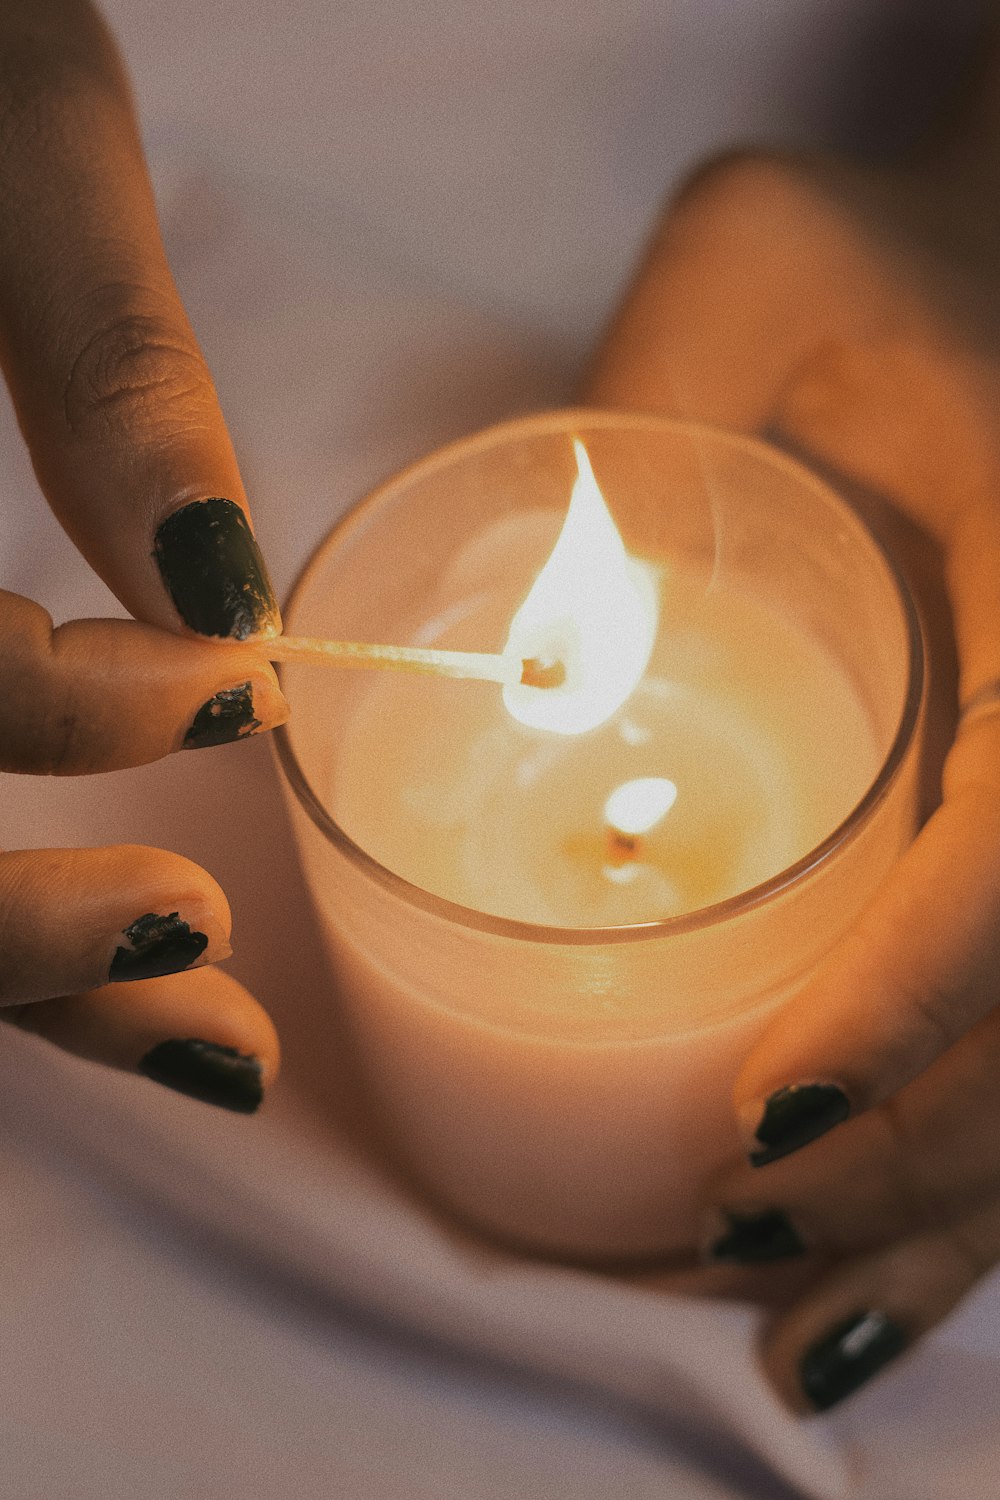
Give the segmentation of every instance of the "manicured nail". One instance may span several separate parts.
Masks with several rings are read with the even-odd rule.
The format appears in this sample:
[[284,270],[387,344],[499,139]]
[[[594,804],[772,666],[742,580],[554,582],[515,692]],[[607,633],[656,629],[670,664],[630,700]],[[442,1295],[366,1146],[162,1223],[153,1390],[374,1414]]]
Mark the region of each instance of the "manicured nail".
[[[287,704],[279,692],[272,689],[262,690],[249,681],[236,687],[222,690],[201,706],[184,736],[182,749],[195,749],[224,744],[249,737],[263,729],[268,731],[288,718]],[[262,698],[259,715],[256,707]]]
[[804,1254],[806,1248],[792,1223],[782,1209],[772,1208],[747,1212],[725,1209],[721,1211],[728,1226],[724,1233],[710,1240],[705,1251],[706,1257],[709,1261],[742,1264],[761,1264]]
[[109,971],[109,981],[113,982],[145,979],[176,973],[187,969],[201,957],[209,943],[208,934],[194,929],[175,912],[165,915],[149,913],[140,917],[124,930],[125,943],[116,949]]
[[823,1412],[854,1392],[887,1363],[905,1351],[909,1340],[902,1328],[883,1312],[867,1310],[854,1313],[806,1351],[800,1363],[801,1386],[806,1397],[815,1410]]
[[140,1062],[139,1071],[152,1080],[192,1098],[239,1113],[253,1114],[262,1102],[261,1063],[256,1057],[239,1053],[236,1049],[197,1039],[166,1040],[153,1047]]
[[254,636],[272,636],[280,630],[280,614],[264,561],[242,508],[226,498],[209,498],[186,505],[165,518],[156,534],[153,554],[165,584],[185,625],[202,635],[245,640]]
[[763,1166],[800,1149],[849,1117],[850,1106],[847,1096],[837,1085],[825,1083],[811,1083],[780,1088],[768,1098],[754,1132],[755,1145],[748,1152],[750,1164],[756,1167]]

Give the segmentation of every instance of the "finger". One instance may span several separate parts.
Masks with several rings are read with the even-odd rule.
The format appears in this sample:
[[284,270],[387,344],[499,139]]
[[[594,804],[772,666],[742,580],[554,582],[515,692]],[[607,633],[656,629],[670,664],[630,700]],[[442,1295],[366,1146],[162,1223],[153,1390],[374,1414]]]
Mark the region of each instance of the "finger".
[[17,851],[0,854],[0,1005],[20,1004],[96,988],[108,982],[152,977],[218,961],[230,955],[231,916],[223,891],[206,871],[179,855],[138,845],[113,848]]
[[891,499],[937,541],[942,550],[952,610],[952,624],[961,662],[963,702],[996,675],[1000,659],[1000,516],[996,502],[999,479],[995,439],[996,411],[995,373],[981,356],[956,343],[935,321],[931,298],[914,307],[900,291],[896,296],[895,325],[853,347],[846,339],[819,352],[787,383],[771,416],[771,429],[794,446],[861,485],[865,491]]
[[286,721],[289,713],[272,668],[261,653],[181,638],[135,622],[91,620],[71,622],[54,630],[48,614],[31,601],[0,590],[0,625],[4,646],[0,659],[0,770],[64,775],[113,770],[147,763],[180,748],[200,748],[244,738]]
[[[979,364],[951,356],[943,366],[940,334],[916,313],[921,298],[896,288],[890,255],[880,258],[830,191],[822,191],[789,163],[744,157],[716,164],[697,178],[670,212],[596,363],[590,398],[677,412],[737,426],[773,426],[856,477],[903,501],[919,519],[940,515],[966,698],[1000,670],[1000,540],[995,515],[996,476],[981,435],[992,431]],[[1000,940],[1000,823],[998,718],[968,725],[946,766],[945,801],[869,913],[757,1047],[736,1087],[736,1103],[756,1161],[770,1162],[902,1087],[990,1008]],[[944,470],[935,449],[947,428]],[[916,350],[900,371],[901,349]]]
[[853,1394],[942,1320],[995,1262],[1000,1252],[1000,1210],[994,1205],[957,1225],[918,1236],[853,1260],[836,1269],[769,1330],[763,1349],[763,1366],[781,1396],[796,1412],[824,1411]]
[[881,1102],[914,1078],[996,1005],[1000,942],[1000,714],[969,725],[956,741],[945,768],[944,801],[894,870],[882,891],[753,1050],[735,1084],[734,1100],[753,1163],[762,1166],[805,1145],[848,1117]]
[[841,1257],[960,1221],[995,1196],[1000,1173],[1000,1014],[994,1013],[947,1051],[927,1072],[884,1104],[819,1141],[807,1152],[789,1155],[762,1173],[745,1164],[736,1164],[713,1183],[701,1233],[707,1263],[756,1267],[816,1254]]
[[239,638],[274,635],[281,626],[277,606],[249,520],[241,479],[210,375],[180,301],[166,261],[126,80],[109,35],[93,9],[81,0],[12,0],[0,16],[0,197],[0,326],[4,367],[39,480],[54,509],[80,549],[133,615],[169,629],[185,627],[204,635]]
[[136,1071],[183,1094],[241,1113],[254,1113],[279,1069],[279,1044],[274,1028],[261,1006],[236,980],[218,969],[105,987],[88,993],[48,1000],[22,1009],[16,1019],[20,1028],[41,1036],[75,1055],[127,1071]]

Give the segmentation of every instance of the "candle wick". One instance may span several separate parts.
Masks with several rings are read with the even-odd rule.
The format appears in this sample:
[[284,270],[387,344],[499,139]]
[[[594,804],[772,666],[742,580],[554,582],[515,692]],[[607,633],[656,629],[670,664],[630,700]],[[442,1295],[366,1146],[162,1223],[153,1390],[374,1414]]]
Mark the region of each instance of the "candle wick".
[[566,671],[564,663],[558,660],[543,658],[526,658],[522,663],[521,685],[547,689],[559,687],[565,683]]
[[618,867],[640,860],[642,853],[642,842],[639,836],[628,834],[609,824],[606,828],[606,853],[609,864]]

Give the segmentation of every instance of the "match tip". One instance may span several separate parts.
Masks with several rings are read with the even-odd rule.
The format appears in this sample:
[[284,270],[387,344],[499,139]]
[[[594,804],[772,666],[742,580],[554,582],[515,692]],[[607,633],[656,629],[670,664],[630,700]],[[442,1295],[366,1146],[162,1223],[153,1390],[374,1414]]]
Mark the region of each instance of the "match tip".
[[535,658],[523,659],[521,681],[522,685],[545,689],[561,687],[565,682],[566,674],[564,662]]

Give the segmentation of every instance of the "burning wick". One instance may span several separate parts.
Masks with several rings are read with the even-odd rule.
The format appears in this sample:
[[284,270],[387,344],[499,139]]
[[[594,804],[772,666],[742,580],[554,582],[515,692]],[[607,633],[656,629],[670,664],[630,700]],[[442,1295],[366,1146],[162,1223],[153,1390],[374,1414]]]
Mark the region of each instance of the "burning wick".
[[673,807],[678,794],[676,785],[667,778],[648,777],[635,779],[620,785],[610,794],[605,804],[606,856],[609,865],[616,869],[641,860],[643,852],[642,836],[649,833]]
[[629,555],[598,484],[583,443],[574,440],[577,473],[567,514],[552,552],[512,620],[504,655],[527,661],[555,662],[562,666],[559,693],[523,692],[523,686],[556,685],[547,678],[523,677],[521,684],[504,686],[503,701],[510,715],[529,727],[567,735],[581,734],[604,723],[628,698],[646,671],[656,638],[659,613],[659,575],[655,567]]
[[538,658],[529,658],[522,661],[522,672],[519,685],[546,689],[564,686],[566,678],[566,667],[562,661]]

